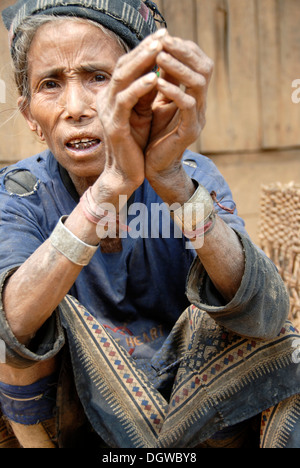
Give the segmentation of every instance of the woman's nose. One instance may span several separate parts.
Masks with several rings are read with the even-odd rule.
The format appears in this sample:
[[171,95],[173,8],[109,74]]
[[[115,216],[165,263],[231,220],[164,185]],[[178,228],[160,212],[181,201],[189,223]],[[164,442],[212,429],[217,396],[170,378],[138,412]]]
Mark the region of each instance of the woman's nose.
[[66,86],[64,95],[63,104],[65,112],[65,117],[70,120],[79,121],[85,118],[90,118],[93,112],[92,107],[93,100],[91,95],[85,88],[85,87],[78,83],[73,83]]

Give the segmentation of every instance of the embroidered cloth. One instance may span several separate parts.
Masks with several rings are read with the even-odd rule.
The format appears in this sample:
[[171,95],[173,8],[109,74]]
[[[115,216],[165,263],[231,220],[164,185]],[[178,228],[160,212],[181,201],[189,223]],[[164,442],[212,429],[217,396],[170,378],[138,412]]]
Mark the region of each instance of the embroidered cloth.
[[[67,331],[77,390],[87,416],[96,432],[110,447],[135,448],[185,448],[196,447],[219,431],[237,424],[263,412],[264,437],[266,445],[273,445],[275,436],[276,443],[285,447],[300,447],[300,408],[298,395],[300,387],[300,368],[295,357],[294,343],[300,335],[288,320],[278,336],[270,341],[260,341],[239,336],[220,326],[204,312],[194,306],[188,307],[175,325],[157,359],[166,363],[166,368],[155,377],[168,380],[169,372],[176,374],[169,397],[165,398],[147,375],[147,369],[120,346],[101,324],[72,296],[67,296],[60,306],[62,322]],[[277,425],[269,415],[279,413]],[[279,412],[279,405],[286,405],[289,411]],[[277,432],[284,427],[284,436]]]

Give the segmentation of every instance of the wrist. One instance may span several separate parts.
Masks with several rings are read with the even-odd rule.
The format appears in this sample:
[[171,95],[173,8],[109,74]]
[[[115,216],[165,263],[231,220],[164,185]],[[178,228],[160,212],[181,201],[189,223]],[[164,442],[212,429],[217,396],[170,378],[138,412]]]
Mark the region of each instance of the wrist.
[[182,205],[188,201],[194,194],[197,188],[192,179],[187,174],[182,165],[173,167],[147,177],[148,180],[155,192],[161,197],[163,201],[169,205],[176,203]]
[[181,230],[185,237],[191,240],[195,249],[200,249],[204,243],[204,236],[205,236],[214,229],[216,218],[213,201],[211,195],[204,186],[195,181],[197,185],[197,189],[188,201],[174,210],[170,207],[170,213],[175,223]]
[[100,240],[107,237],[117,238],[120,230],[127,231],[128,227],[124,224],[123,224],[119,214],[123,207],[127,205],[127,196],[119,196],[119,204],[118,211],[112,203],[103,203],[99,204],[95,202],[92,193],[92,187],[89,187],[80,199],[80,206],[85,217],[88,221],[97,226],[96,230]]
[[93,199],[96,204],[100,206],[102,204],[111,205],[117,214],[121,211],[124,205],[124,200],[128,200],[138,187],[142,184],[144,180],[134,181],[130,181],[125,178],[122,174],[119,174],[114,171],[112,173],[108,171],[104,171],[96,182],[91,188],[90,192]]
[[94,223],[87,219],[82,208],[82,205],[79,203],[70,215],[69,215],[64,224],[72,233],[80,239],[87,244],[91,245],[96,246],[98,245],[100,240],[97,234],[96,227]]

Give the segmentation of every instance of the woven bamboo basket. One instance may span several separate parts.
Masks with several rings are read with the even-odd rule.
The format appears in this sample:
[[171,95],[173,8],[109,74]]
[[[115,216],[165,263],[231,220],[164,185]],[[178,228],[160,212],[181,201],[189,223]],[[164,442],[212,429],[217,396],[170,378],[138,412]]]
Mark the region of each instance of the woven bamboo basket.
[[262,186],[261,195],[261,214],[259,232],[260,247],[276,265],[289,293],[290,299],[290,314],[289,318],[300,331],[300,185],[292,182],[285,185],[278,183],[266,186]]

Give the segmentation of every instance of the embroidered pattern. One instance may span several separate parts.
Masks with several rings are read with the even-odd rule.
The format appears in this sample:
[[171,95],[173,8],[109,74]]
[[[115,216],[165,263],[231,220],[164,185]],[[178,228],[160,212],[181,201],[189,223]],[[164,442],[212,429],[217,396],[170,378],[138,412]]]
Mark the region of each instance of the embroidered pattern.
[[[78,392],[88,417],[99,435],[111,446],[144,448],[167,447],[192,447],[204,441],[218,431],[260,413],[300,390],[300,383],[296,376],[296,366],[292,361],[292,342],[298,335],[291,323],[287,322],[278,337],[271,341],[257,341],[240,337],[221,328],[207,314],[192,306],[183,313],[166,341],[164,353],[168,354],[168,344],[177,343],[179,350],[179,365],[170,401],[166,401],[149,380],[132,356],[119,345],[85,308],[69,295],[61,305],[62,322],[67,330]],[[289,385],[287,375],[295,376],[296,387]],[[255,400],[255,404],[249,405],[250,399]],[[274,388],[274,395],[269,391]]]

